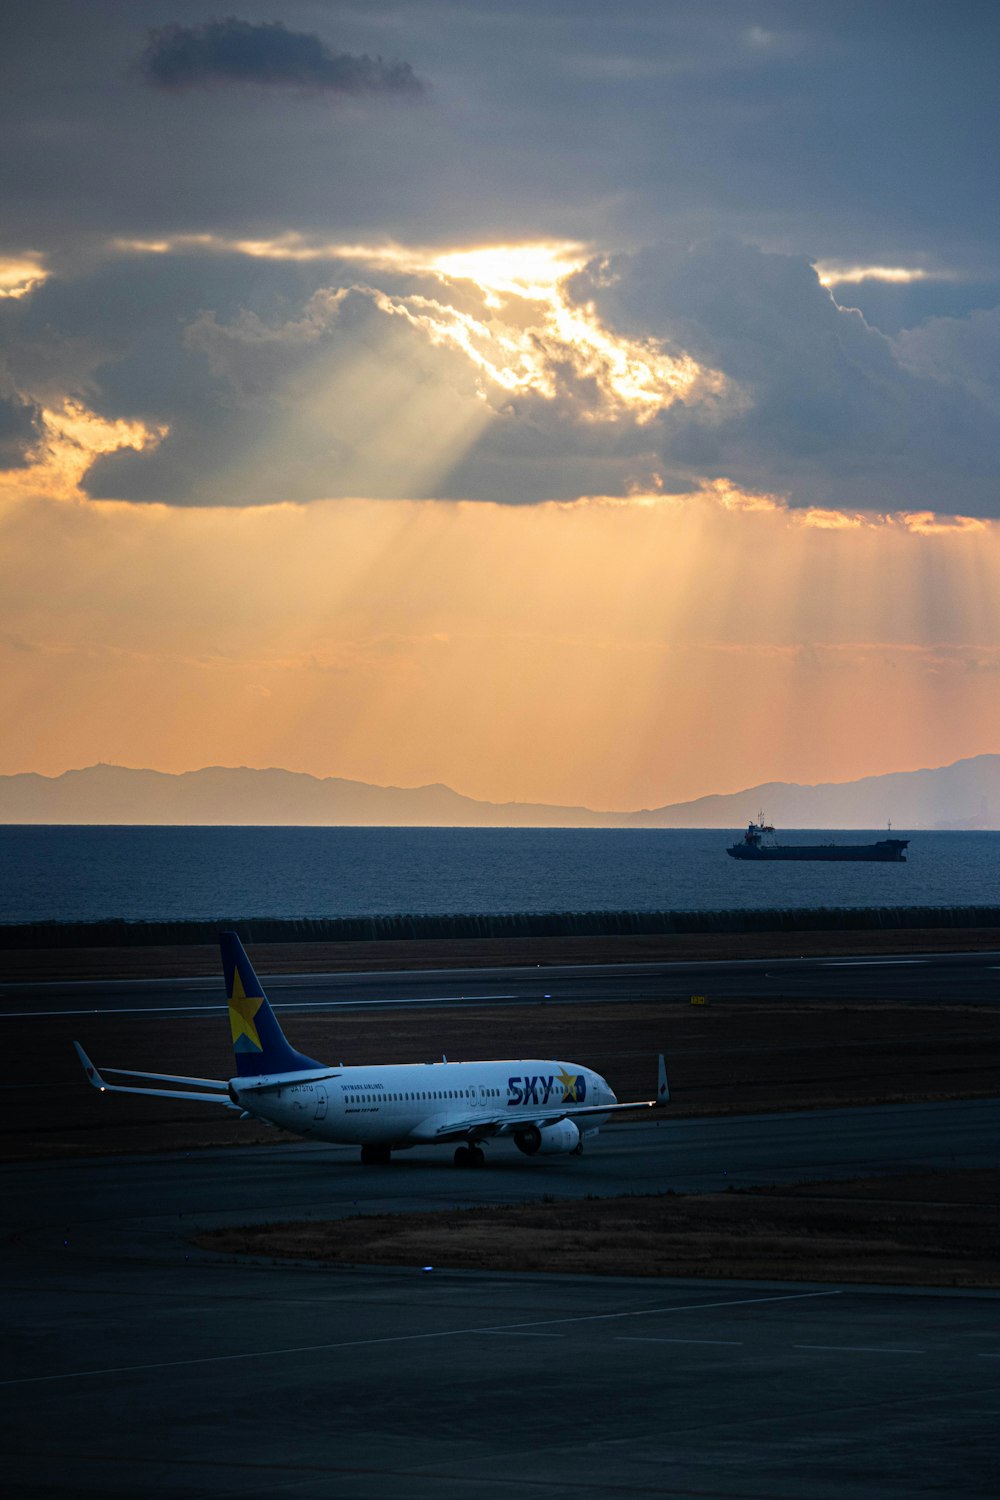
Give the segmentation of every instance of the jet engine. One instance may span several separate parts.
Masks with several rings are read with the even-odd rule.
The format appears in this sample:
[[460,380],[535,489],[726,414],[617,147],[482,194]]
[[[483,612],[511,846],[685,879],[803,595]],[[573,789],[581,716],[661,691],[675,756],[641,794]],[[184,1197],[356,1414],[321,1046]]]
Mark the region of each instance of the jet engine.
[[526,1155],[567,1153],[582,1150],[581,1132],[572,1120],[564,1119],[552,1125],[541,1127],[531,1124],[515,1132],[514,1141],[519,1150]]

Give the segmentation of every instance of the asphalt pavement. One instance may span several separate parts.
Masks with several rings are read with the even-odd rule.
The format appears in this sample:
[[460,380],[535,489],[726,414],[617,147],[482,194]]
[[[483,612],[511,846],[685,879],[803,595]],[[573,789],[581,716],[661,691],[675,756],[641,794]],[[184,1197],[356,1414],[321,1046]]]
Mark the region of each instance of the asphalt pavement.
[[[1000,952],[875,957],[871,958],[810,958],[644,964],[558,966],[349,974],[260,975],[273,1006],[288,1011],[391,1008],[407,1006],[612,1003],[645,1000],[689,1002],[692,994],[727,1001],[793,998],[799,1001],[937,1004],[944,1002],[997,1007],[1000,1003]],[[220,973],[199,978],[25,983],[0,983],[0,1019],[65,1014],[187,1013],[226,1008]]]
[[0,1416],[5,1492],[18,1496],[297,1496],[301,1494],[436,1497],[473,1495],[795,1497],[840,1500],[907,1495],[995,1496],[995,1421],[1000,1389],[1000,1299],[995,1294],[779,1283],[669,1281],[451,1273],[437,1269],[332,1269],[231,1261],[195,1250],[191,1235],[213,1224],[554,1197],[564,1203],[567,1231],[586,1194],[791,1178],[826,1168],[895,1167],[914,1161],[996,1164],[1000,1101],[639,1125],[608,1131],[585,1158],[536,1162],[502,1150],[482,1173],[458,1173],[431,1152],[415,1152],[386,1168],[362,1169],[347,1152],[307,1145],[10,1166],[0,1172],[10,1228],[0,1243],[4,1359]]

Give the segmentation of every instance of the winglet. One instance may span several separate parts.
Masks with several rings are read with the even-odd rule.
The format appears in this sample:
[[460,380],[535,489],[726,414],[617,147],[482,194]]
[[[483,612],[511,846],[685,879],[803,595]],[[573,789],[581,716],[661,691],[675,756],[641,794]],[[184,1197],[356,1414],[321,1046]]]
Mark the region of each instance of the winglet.
[[670,1091],[666,1071],[664,1055],[660,1054],[658,1060],[658,1079],[656,1105],[665,1106],[670,1103]]
[[91,1061],[79,1042],[74,1040],[73,1045],[88,1079],[95,1088],[104,1091],[107,1087],[104,1080],[95,1066]]

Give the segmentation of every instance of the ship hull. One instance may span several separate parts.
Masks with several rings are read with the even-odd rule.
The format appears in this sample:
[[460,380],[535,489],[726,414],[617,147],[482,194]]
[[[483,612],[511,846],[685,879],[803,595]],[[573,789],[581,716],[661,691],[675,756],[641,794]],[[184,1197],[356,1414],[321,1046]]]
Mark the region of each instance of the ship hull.
[[906,862],[905,849],[908,841],[898,840],[887,840],[871,845],[776,846],[762,849],[749,844],[738,844],[728,848],[727,852],[736,859],[760,861],[893,862]]

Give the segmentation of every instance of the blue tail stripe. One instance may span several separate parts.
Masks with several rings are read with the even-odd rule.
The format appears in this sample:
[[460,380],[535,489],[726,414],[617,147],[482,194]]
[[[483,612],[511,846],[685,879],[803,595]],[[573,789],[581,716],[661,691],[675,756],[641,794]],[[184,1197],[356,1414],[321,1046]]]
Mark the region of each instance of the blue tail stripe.
[[[219,935],[227,997],[233,1022],[235,1060],[237,1076],[254,1076],[316,1069],[323,1065],[291,1048],[286,1039],[236,932],[224,932]],[[259,1003],[247,1006],[246,1001]]]

